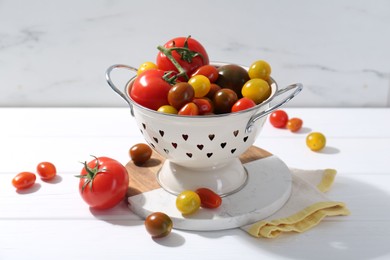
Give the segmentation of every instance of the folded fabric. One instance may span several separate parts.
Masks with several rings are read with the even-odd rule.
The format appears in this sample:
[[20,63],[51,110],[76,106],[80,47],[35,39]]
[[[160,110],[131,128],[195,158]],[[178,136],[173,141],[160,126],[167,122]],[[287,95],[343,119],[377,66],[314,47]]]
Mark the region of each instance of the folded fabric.
[[240,227],[254,237],[274,238],[285,232],[303,232],[317,225],[326,217],[332,216],[349,215],[350,213],[346,206],[343,202],[332,201],[323,194],[330,189],[336,175],[336,170],[332,169],[316,170],[310,170],[290,169],[292,174],[292,190],[290,198],[282,208],[267,218],[253,224]]

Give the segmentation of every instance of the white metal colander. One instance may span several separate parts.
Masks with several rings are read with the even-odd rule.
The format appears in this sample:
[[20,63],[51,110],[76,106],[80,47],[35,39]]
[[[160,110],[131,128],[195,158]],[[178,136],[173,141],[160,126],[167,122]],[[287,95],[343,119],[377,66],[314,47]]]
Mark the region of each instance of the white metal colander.
[[[121,96],[130,106],[131,114],[135,117],[138,127],[148,144],[161,155],[167,159],[158,173],[157,178],[161,186],[170,193],[177,194],[185,190],[194,190],[201,187],[206,187],[211,189],[222,196],[226,196],[239,190],[246,184],[248,175],[238,157],[254,143],[264,124],[268,114],[277,109],[297,95],[303,89],[300,83],[290,85],[283,89],[279,89],[277,84],[271,77],[271,94],[268,99],[252,108],[240,112],[214,115],[190,116],[184,116],[161,113],[141,106],[132,100],[128,93],[134,81],[134,77],[127,83],[123,91],[116,87],[111,78],[111,71],[122,68],[137,72],[136,68],[125,65],[113,65],[107,69],[106,76],[107,81],[111,88]],[[289,91],[293,91],[277,103],[271,106],[270,102],[276,97]],[[227,63],[212,63],[218,67]]]

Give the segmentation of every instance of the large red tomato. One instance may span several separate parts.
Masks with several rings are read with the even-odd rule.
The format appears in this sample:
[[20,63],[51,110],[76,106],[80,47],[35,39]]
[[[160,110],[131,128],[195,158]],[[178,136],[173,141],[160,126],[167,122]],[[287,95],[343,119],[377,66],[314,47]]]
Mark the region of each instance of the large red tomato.
[[188,80],[189,77],[199,68],[204,65],[209,65],[209,58],[207,53],[204,47],[196,40],[190,37],[177,37],[169,41],[163,46],[159,46],[158,48],[160,51],[157,56],[157,64],[158,68],[164,71],[175,71],[179,73],[181,72],[177,65],[173,63],[169,56],[171,56],[187,74],[184,78]]
[[76,176],[80,178],[79,187],[79,191],[83,199],[91,208],[98,209],[105,209],[112,208],[124,199],[128,188],[129,180],[128,174],[126,169],[122,164],[115,160],[107,157],[95,157],[95,159],[89,162],[84,162],[84,167],[81,171],[80,175]]
[[134,81],[132,86],[129,90],[129,95],[134,101],[140,105],[150,109],[156,110],[164,105],[169,105],[167,97],[171,86],[164,78],[165,72],[161,70],[151,69],[152,70],[147,70],[140,74]]

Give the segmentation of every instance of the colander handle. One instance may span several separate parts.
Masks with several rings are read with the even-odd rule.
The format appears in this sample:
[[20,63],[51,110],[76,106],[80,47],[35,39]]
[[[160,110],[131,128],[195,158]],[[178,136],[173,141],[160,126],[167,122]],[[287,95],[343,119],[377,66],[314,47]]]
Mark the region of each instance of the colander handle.
[[106,70],[106,80],[110,87],[126,101],[130,107],[131,115],[134,116],[133,107],[130,101],[124,92],[122,91],[117,87],[116,87],[111,78],[111,72],[115,69],[126,69],[132,71],[136,73],[137,71],[137,69],[133,67],[126,65],[120,64],[116,64],[111,66]]
[[303,86],[301,83],[297,83],[290,85],[285,88],[281,89],[276,92],[274,97],[276,97],[280,95],[289,91],[293,91],[291,94],[286,97],[280,102],[257,114],[253,115],[247,124],[246,128],[246,132],[249,133],[253,130],[254,123],[259,119],[269,114],[273,111],[277,109],[289,101],[293,98],[302,90]]

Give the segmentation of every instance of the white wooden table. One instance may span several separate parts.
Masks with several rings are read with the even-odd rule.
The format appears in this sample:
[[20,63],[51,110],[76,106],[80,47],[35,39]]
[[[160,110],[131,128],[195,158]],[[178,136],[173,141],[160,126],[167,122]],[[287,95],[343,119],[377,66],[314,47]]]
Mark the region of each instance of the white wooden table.
[[[301,117],[304,121],[304,127],[301,132],[294,134],[287,130],[275,129],[267,122],[263,131],[254,144],[278,156],[291,167],[307,169],[334,168],[339,171],[333,188],[327,195],[332,199],[345,202],[352,212],[351,216],[326,218],[318,227],[301,234],[285,234],[276,239],[256,239],[239,229],[214,232],[187,232],[175,230],[165,239],[154,240],[147,234],[142,220],[131,212],[124,203],[108,211],[98,212],[89,209],[78,193],[78,179],[74,177],[82,168],[80,161],[91,160],[91,155],[112,157],[125,164],[129,161],[128,150],[133,144],[144,141],[127,108],[0,108],[0,259],[203,259],[390,259],[390,109],[315,109],[303,108],[285,109],[291,117]],[[44,182],[39,179],[32,189],[17,192],[11,184],[12,178],[21,171],[34,171],[37,164],[42,161],[49,161],[55,164],[59,175],[55,182]],[[320,131],[327,136],[327,147],[320,153],[311,152],[305,145],[305,137],[311,131]]]

